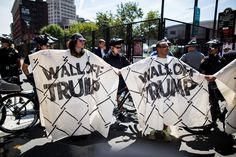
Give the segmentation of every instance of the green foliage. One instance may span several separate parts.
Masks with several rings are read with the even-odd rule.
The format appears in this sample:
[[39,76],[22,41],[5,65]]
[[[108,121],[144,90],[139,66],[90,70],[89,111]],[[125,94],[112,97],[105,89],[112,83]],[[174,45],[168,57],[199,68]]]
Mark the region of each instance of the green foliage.
[[142,18],[143,16],[143,12],[141,8],[138,8],[138,3],[132,2],[128,2],[126,3],[121,3],[121,4],[116,7],[118,7],[117,10],[117,19],[115,19],[119,22],[125,23],[129,23],[134,22],[134,20],[138,18]]
[[106,11],[106,13],[104,13],[100,12],[96,13],[97,18],[96,16],[96,23],[99,28],[99,29],[106,28],[112,26],[113,20],[113,16],[111,12]]
[[59,25],[55,24],[51,24],[47,26],[45,26],[40,30],[40,34],[48,34],[59,39],[62,39],[64,36],[64,32],[63,30]]
[[86,45],[88,49],[90,49],[92,44],[92,31],[94,31],[98,30],[98,26],[93,22],[79,22],[74,24],[69,27],[66,33],[66,35],[67,41],[71,35],[75,33],[80,33],[85,37],[86,41]]

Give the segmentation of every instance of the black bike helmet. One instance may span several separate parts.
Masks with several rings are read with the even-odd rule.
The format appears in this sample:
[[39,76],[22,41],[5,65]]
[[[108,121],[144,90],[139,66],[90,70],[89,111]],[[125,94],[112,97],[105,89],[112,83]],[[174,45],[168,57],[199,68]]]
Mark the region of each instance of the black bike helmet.
[[12,38],[8,35],[6,34],[2,34],[2,36],[0,36],[0,39],[2,43],[6,43],[13,44],[14,43]]
[[45,35],[40,35],[34,38],[34,42],[35,42],[40,45],[46,45],[55,43],[58,39],[47,34],[43,34]]
[[110,41],[110,46],[119,45],[124,43],[124,40],[120,38],[114,37],[116,38],[112,38]]
[[213,47],[217,48],[223,46],[223,42],[222,44],[219,40],[215,39],[212,39],[206,43],[209,47]]

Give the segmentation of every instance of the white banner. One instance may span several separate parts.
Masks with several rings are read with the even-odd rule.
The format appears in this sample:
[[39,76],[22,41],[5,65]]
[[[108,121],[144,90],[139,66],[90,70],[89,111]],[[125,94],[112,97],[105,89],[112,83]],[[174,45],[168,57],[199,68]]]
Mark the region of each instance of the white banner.
[[216,77],[216,81],[218,89],[220,90],[225,99],[227,103],[227,107],[226,105],[228,112],[226,118],[226,132],[228,133],[232,133],[236,132],[236,59],[230,63],[214,75]]
[[116,102],[116,96],[119,78],[112,67],[94,54],[86,50],[84,55],[80,58],[76,58],[70,54],[69,50],[44,50],[30,55],[30,61],[33,72],[40,104],[41,122],[45,124],[48,135],[55,139],[57,139],[69,136],[89,134],[93,131],[96,130],[106,137],[107,137],[111,122],[113,109]]
[[163,130],[163,124],[169,125],[184,126],[194,127],[192,126],[200,126],[211,123],[208,89],[207,82],[202,75],[192,68],[176,58],[168,56],[165,60],[158,57],[149,57],[133,64],[127,67],[123,68],[121,72],[125,80],[134,102],[138,115],[138,120],[141,128],[144,135],[149,134],[153,130]]

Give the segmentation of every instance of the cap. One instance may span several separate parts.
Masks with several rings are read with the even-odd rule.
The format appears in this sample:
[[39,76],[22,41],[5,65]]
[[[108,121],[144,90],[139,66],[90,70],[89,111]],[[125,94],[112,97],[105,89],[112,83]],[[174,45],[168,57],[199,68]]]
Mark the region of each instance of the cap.
[[185,47],[197,47],[198,45],[196,40],[192,39],[192,41],[191,39]]
[[104,42],[106,41],[103,39],[99,39],[99,43]]
[[0,39],[2,43],[6,43],[13,44],[14,43],[12,38],[8,35],[6,34],[2,34],[2,36],[0,36]]
[[79,40],[77,39],[85,41],[86,39],[79,33],[74,33],[71,37],[70,39],[73,40]]
[[212,39],[205,44],[209,45],[209,47],[219,47],[223,46],[223,42],[222,44],[219,40],[215,39]]
[[116,38],[112,38],[110,41],[110,46],[119,45],[124,43],[124,40],[120,38],[114,37]]

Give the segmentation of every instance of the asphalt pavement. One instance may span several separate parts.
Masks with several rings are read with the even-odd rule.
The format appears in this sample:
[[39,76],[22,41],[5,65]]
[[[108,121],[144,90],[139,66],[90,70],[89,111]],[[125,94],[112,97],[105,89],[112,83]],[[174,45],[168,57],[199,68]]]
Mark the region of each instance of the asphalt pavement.
[[[236,144],[235,135],[228,135],[223,131],[221,122],[216,129],[201,135],[194,135],[187,132],[183,129],[175,127],[171,127],[172,141],[165,141],[161,136],[157,136],[154,140],[147,137],[142,137],[138,131],[135,117],[135,113],[130,113],[130,115],[126,122],[120,123],[116,123],[116,119],[114,117],[113,123],[110,128],[109,134],[107,138],[105,138],[97,132],[88,135],[65,138],[57,141],[53,141],[47,137],[43,127],[38,124],[23,133],[17,134],[7,134],[0,131],[0,157],[77,157],[236,157]],[[24,89],[30,89],[30,86],[25,86]]]

